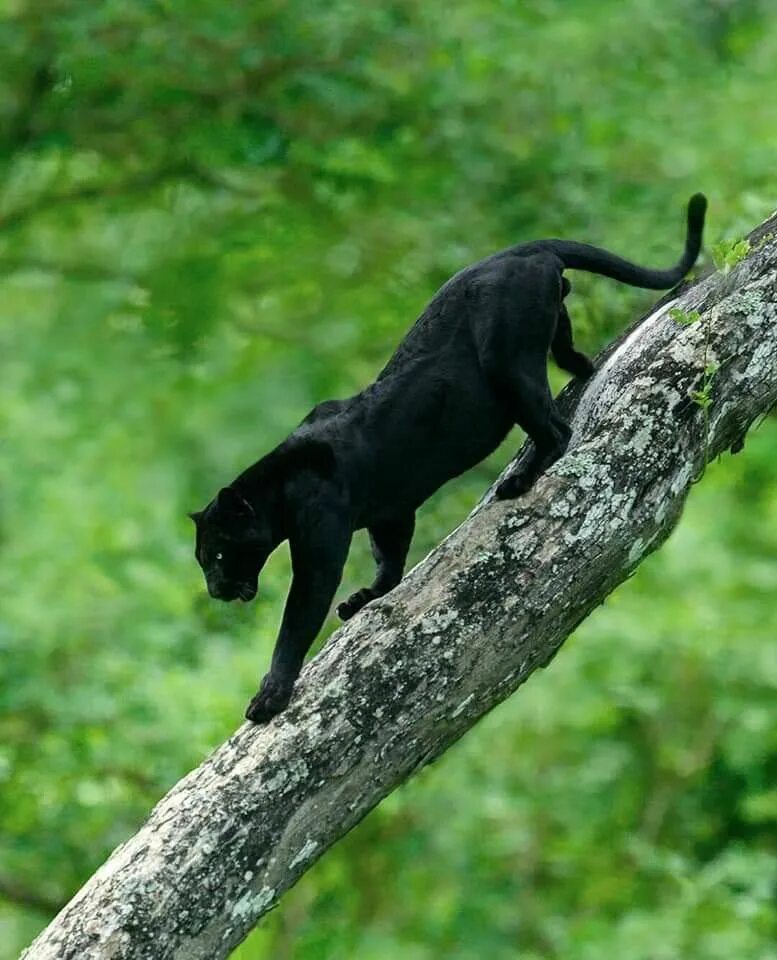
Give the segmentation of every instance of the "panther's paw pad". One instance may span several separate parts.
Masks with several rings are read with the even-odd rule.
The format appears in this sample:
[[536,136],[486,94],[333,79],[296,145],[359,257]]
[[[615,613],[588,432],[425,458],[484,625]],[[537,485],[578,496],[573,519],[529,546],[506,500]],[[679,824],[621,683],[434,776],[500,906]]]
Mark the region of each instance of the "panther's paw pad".
[[338,605],[336,611],[338,616],[344,621],[351,618],[369,602],[374,598],[372,591],[368,588],[364,588],[352,594],[346,601]]
[[278,680],[269,673],[264,679],[259,690],[249,704],[245,714],[246,718],[255,723],[266,723],[284,709],[288,704],[291,697],[293,685]]
[[517,498],[527,492],[531,485],[528,479],[518,474],[514,474],[508,476],[500,482],[495,492],[496,499],[501,500],[505,500]]

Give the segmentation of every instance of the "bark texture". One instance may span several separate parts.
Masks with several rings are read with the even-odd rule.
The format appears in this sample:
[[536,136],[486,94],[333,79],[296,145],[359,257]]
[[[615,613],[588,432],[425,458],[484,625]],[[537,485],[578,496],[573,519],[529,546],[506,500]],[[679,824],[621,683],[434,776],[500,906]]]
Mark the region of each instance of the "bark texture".
[[[474,513],[385,598],[370,605],[335,634],[302,675],[290,708],[267,727],[245,726],[162,799],[138,833],[119,848],[23,954],[26,960],[224,958],[310,865],[396,786],[440,753],[551,658],[572,630],[665,539],[677,522],[690,487],[709,459],[740,443],[750,425],[777,402],[777,214],[751,235],[752,252],[725,275],[717,272],[662,303],[602,355],[597,373],[582,391],[573,387],[562,394],[562,405],[575,411],[573,441],[567,454],[520,500],[500,504],[487,496]],[[688,394],[704,388],[704,366],[716,361],[707,414]],[[687,325],[669,315],[673,307],[702,317]]]

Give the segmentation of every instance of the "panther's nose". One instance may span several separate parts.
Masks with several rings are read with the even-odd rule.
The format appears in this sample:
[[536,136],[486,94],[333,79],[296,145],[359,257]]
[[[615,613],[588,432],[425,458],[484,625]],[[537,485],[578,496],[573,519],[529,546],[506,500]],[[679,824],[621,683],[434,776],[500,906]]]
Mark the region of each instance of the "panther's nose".
[[207,586],[208,592],[211,598],[224,600],[232,598],[228,596],[227,597],[224,583],[220,580],[209,579],[207,582]]

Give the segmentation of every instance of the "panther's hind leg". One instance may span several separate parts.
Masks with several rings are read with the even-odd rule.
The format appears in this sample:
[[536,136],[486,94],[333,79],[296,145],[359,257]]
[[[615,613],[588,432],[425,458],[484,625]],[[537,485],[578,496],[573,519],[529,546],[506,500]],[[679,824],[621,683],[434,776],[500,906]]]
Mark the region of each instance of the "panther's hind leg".
[[360,589],[338,606],[337,611],[339,617],[344,620],[349,619],[370,601],[386,594],[401,581],[408,551],[413,535],[415,523],[415,513],[410,513],[392,521],[370,526],[369,531],[372,551],[377,567],[376,578],[371,586]]
[[551,353],[558,366],[581,379],[587,379],[593,374],[594,367],[590,359],[584,354],[574,349],[571,321],[566,306],[561,302],[555,333],[551,345]]
[[517,424],[526,432],[533,443],[533,450],[527,459],[501,482],[496,491],[497,499],[507,499],[516,497],[528,491],[539,475],[564,454],[571,436],[571,429],[556,408],[547,379],[547,372],[544,362],[539,362],[523,369],[510,383],[508,394],[511,412]]
[[522,459],[520,466],[504,479],[497,489],[497,496],[502,499],[518,496],[529,489],[540,474],[563,454],[569,442],[571,430],[555,405],[548,380],[547,359],[554,338],[564,289],[559,263],[539,254],[510,264],[496,302],[499,308],[489,317],[485,335],[480,340],[480,363],[504,415],[518,425],[527,433],[533,444],[530,454]]

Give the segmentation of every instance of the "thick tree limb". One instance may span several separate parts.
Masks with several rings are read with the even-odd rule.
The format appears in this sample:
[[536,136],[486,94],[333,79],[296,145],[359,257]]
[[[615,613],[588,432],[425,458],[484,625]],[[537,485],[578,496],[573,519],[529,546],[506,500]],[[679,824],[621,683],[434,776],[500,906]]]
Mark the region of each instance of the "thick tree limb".
[[0,876],[0,899],[12,904],[47,915],[57,912],[64,906],[62,901],[38,891],[25,886],[16,880],[5,876]]
[[[777,261],[777,215],[755,232],[753,252],[727,275],[714,274],[660,306],[604,354],[599,370],[577,403],[572,447],[524,499],[509,503],[485,502],[386,598],[374,603],[338,632],[305,671],[289,709],[266,728],[246,725],[162,799],[140,831],[117,851],[23,955],[29,960],[224,958],[293,883],[328,848],[395,787],[442,752],[540,666],[545,666],[572,630],[665,539],[678,520],[690,486],[708,459],[739,443],[750,425],[777,402]],[[713,380],[708,418],[688,392],[703,389],[705,354],[721,365]],[[668,316],[671,306],[702,316],[687,326]],[[574,388],[561,401],[571,408],[576,402]]]
[[203,187],[231,192],[246,199],[261,202],[263,198],[261,191],[242,184],[233,177],[226,176],[188,160],[169,162],[155,169],[144,170],[111,182],[83,184],[61,193],[43,193],[23,206],[0,215],[0,233],[13,229],[54,208],[88,202],[123,198],[151,192],[158,187],[171,183],[182,182],[196,183]]

